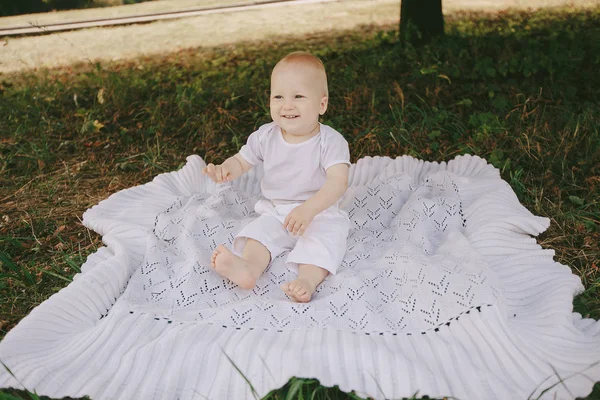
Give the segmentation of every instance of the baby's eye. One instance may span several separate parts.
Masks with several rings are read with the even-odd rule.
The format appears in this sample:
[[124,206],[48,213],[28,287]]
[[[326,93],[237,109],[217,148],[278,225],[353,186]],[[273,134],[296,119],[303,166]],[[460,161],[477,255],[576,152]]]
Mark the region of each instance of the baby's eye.
[[282,96],[280,95],[276,95],[272,97],[275,99],[282,99]]
[[301,95],[296,95],[295,98],[302,98],[305,96]]

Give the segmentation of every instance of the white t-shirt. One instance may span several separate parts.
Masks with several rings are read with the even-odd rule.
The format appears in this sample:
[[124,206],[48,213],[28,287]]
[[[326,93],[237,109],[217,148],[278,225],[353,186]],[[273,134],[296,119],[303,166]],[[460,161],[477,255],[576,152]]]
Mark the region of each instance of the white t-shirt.
[[263,162],[264,176],[261,182],[261,189],[264,197],[276,203],[294,201],[305,201],[314,195],[326,182],[326,170],[333,165],[341,163],[351,165],[350,160],[348,143],[340,133],[326,125],[320,123],[320,133],[301,143],[292,144],[285,141],[280,128],[274,121],[262,126],[250,135],[245,145],[240,149],[239,154],[249,163],[253,165]]

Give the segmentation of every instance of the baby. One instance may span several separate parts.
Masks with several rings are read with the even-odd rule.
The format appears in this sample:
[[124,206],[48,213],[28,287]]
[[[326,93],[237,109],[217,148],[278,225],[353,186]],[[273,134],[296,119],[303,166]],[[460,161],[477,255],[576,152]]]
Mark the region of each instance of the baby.
[[316,57],[306,52],[293,52],[276,63],[271,75],[270,111],[273,122],[264,125],[250,135],[246,143],[239,152],[220,165],[208,164],[202,171],[217,183],[232,181],[247,172],[256,164],[263,162],[264,177],[261,182],[261,190],[264,197],[256,203],[255,210],[260,216],[241,230],[233,240],[233,252],[221,245],[212,253],[211,264],[215,271],[245,289],[251,289],[273,259],[286,250],[292,250],[287,257],[286,266],[297,273],[297,279],[282,284],[281,289],[295,302],[308,302],[316,289],[329,273],[334,274],[344,258],[350,225],[348,214],[339,208],[337,203],[347,189],[350,162],[348,144],[341,134],[330,127],[319,123],[319,116],[326,112],[328,104],[327,77],[323,63]]

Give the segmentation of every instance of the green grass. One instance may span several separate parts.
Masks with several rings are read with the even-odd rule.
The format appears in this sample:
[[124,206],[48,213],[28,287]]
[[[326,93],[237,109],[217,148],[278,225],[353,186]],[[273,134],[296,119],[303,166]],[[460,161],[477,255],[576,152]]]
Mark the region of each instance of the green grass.
[[[535,14],[505,13],[495,16],[467,14],[447,19],[447,37],[422,49],[400,46],[396,27],[364,27],[355,31],[265,43],[249,43],[213,49],[199,49],[121,64],[80,66],[76,68],[0,77],[0,324],[2,337],[32,309],[69,282],[87,256],[100,246],[100,237],[82,226],[79,219],[85,210],[116,191],[149,181],[154,175],[183,166],[186,155],[196,153],[207,160],[219,163],[235,153],[254,129],[269,120],[267,101],[270,70],[276,61],[289,52],[303,47],[322,57],[329,73],[330,107],[323,121],[341,131],[350,143],[352,162],[366,155],[396,156],[406,154],[432,161],[448,160],[466,152],[484,157],[498,167],[525,206],[535,214],[551,218],[551,227],[538,239],[543,247],[556,249],[556,260],[567,265],[582,279],[586,290],[574,300],[574,309],[585,316],[600,319],[600,91],[600,8],[586,11],[541,11]],[[353,396],[319,386],[315,380],[292,380],[268,399],[285,399],[293,389],[303,393],[292,398],[347,399]],[[600,399],[599,385],[588,399]]]

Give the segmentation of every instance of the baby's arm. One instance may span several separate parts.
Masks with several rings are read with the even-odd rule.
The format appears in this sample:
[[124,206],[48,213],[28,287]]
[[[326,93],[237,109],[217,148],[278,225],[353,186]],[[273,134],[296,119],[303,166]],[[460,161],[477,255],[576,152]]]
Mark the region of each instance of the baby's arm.
[[348,184],[349,166],[346,164],[335,164],[326,170],[327,177],[325,183],[318,192],[299,206],[293,209],[288,215],[284,221],[283,227],[295,235],[297,234],[302,235],[308,227],[316,215],[336,203],[347,190]]
[[315,215],[335,204],[347,190],[348,186],[349,166],[346,164],[336,164],[326,170],[327,177],[325,183],[318,192],[306,201],[305,205],[314,212]]
[[208,175],[214,182],[218,183],[231,181],[241,176],[252,168],[254,166],[249,163],[238,153],[231,157],[230,157],[221,164],[216,166],[210,162],[202,171],[202,173]]

